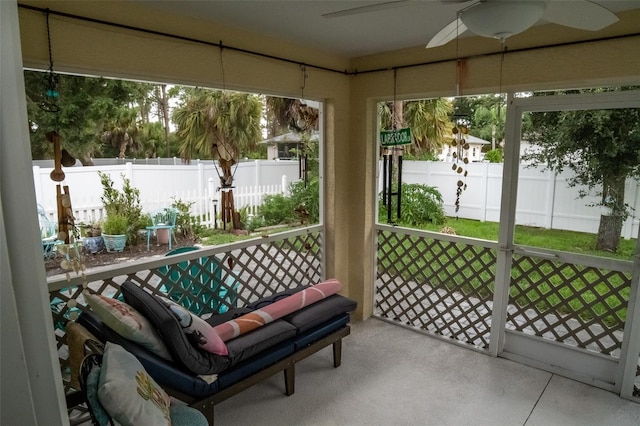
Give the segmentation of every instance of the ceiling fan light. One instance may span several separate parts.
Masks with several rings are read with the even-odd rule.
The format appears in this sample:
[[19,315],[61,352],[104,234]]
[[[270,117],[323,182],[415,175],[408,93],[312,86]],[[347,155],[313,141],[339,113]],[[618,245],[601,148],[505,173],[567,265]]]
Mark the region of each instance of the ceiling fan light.
[[481,36],[500,39],[504,39],[510,36],[524,31],[534,25],[542,16],[545,10],[546,5],[546,1],[524,0],[517,1],[511,0],[496,0],[492,1],[481,2],[460,12],[460,18],[466,27],[472,32]]

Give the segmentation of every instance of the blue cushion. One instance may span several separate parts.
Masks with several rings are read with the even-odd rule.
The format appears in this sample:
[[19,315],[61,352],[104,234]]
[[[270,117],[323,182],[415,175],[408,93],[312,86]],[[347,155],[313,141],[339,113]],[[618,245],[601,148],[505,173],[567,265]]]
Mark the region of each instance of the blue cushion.
[[209,426],[205,416],[201,412],[194,408],[178,403],[172,403],[170,407],[170,413],[172,426]]
[[110,417],[101,404],[98,398],[98,394],[99,380],[101,368],[99,365],[91,369],[87,376],[86,383],[86,396],[88,404],[90,405],[91,411],[95,419],[99,426],[105,426],[110,424]]

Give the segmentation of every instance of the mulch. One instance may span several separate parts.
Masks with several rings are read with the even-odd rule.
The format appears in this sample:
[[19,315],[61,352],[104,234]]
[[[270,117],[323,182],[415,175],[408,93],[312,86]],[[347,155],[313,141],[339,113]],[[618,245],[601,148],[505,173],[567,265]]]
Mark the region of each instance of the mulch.
[[[122,252],[108,252],[104,250],[95,254],[83,253],[83,259],[87,271],[93,268],[116,264],[133,260],[165,255],[169,251],[168,244],[157,245],[153,238],[147,251],[146,238],[140,238],[136,245],[127,245]],[[51,259],[45,259],[46,276],[52,276],[66,273],[67,271],[60,267],[60,263],[64,258],[61,254],[57,254]],[[172,241],[172,249],[188,246],[192,246],[198,242],[194,237],[185,237],[181,235],[176,235],[177,243]],[[73,271],[70,272],[73,276]]]

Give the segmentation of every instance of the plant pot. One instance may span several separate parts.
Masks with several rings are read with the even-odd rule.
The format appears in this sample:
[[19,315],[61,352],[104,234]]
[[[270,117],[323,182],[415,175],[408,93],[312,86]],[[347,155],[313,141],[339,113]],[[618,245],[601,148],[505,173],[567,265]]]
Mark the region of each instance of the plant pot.
[[156,231],[157,243],[160,244],[168,244],[169,240],[169,230],[167,229],[157,229]]
[[102,236],[104,243],[105,249],[106,247],[107,252],[122,252],[126,244],[127,238],[126,234],[117,235],[113,235],[103,234]]
[[83,245],[86,252],[91,254],[95,254],[103,250],[105,247],[104,241],[102,236],[92,236],[83,238]]

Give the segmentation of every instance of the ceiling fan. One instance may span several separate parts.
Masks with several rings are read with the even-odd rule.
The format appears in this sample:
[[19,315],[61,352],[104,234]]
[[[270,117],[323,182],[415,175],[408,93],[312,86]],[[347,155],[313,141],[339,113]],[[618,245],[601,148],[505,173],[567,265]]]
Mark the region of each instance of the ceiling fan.
[[[548,0],[439,0],[445,4],[473,2],[457,12],[457,18],[439,31],[428,43],[426,47],[431,48],[444,45],[455,39],[467,30],[481,36],[499,39],[503,41],[508,37],[526,30],[542,19],[550,22],[569,27],[586,30],[596,31],[606,27],[618,21],[618,17],[606,8],[590,0],[574,0],[570,1]],[[384,10],[421,3],[414,0],[391,0],[333,12],[321,15],[326,18],[332,18]]]
[[[593,31],[598,31],[618,21],[618,17],[606,8],[594,2],[587,0],[559,1],[542,0],[479,0],[460,10],[457,18],[442,29],[427,43],[426,48],[441,46],[455,39],[464,32],[468,30],[475,34],[485,37],[495,38],[503,41],[508,37],[526,30],[535,24],[541,19],[567,27]],[[446,3],[452,0],[441,0]]]

